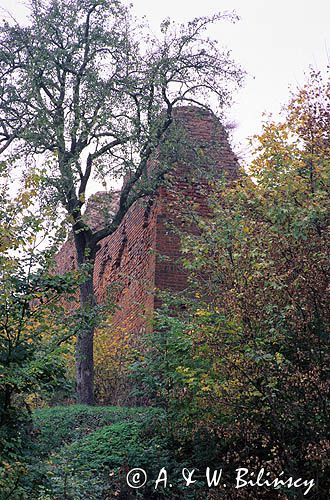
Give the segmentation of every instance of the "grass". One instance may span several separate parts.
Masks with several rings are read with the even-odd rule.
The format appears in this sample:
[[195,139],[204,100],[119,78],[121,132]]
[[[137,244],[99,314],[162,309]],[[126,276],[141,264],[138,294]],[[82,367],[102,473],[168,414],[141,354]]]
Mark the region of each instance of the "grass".
[[101,407],[82,405],[74,405],[70,406],[60,406],[36,410],[33,414],[33,419],[36,437],[35,442],[35,453],[40,456],[45,456],[58,450],[64,446],[79,441],[86,436],[106,426],[110,426],[119,422],[140,422],[146,419],[156,417],[160,415],[160,411],[156,409],[140,407],[136,408],[116,407]]
[[102,407],[78,405],[38,409],[33,412],[34,436],[32,451],[33,457],[26,487],[31,489],[30,497],[40,500],[90,500],[103,500],[116,497],[127,489],[126,468],[141,467],[151,471],[161,463],[166,462],[167,452],[165,443],[158,430],[163,422],[164,412],[156,408],[136,407]]

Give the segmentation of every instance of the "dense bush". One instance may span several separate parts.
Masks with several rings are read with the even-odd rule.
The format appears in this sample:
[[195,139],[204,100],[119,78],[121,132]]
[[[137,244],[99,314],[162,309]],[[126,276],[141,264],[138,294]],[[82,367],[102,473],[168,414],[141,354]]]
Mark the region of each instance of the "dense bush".
[[[244,175],[230,184],[215,180],[210,201],[210,217],[186,216],[197,231],[181,236],[185,267],[190,273],[190,293],[181,307],[166,307],[159,318],[156,335],[146,344],[146,356],[137,368],[140,388],[148,392],[154,403],[166,407],[173,423],[172,436],[180,438],[187,457],[195,457],[202,464],[195,447],[208,449],[209,465],[223,465],[230,470],[247,465],[256,473],[263,465],[275,477],[283,471],[288,476],[313,478],[316,484],[310,495],[326,500],[329,489],[329,420],[328,405],[329,383],[329,326],[330,322],[329,297],[329,198],[330,142],[329,84],[314,72],[311,82],[288,105],[286,120],[279,124],[268,122],[258,140],[257,156],[250,168],[250,175]],[[233,486],[225,491],[229,498],[303,498],[302,490],[261,488],[235,490]],[[213,499],[222,492],[212,492]]]
[[6,163],[0,163],[0,342],[0,490],[4,498],[22,498],[22,486],[27,470],[30,436],[32,428],[30,411],[33,400],[47,400],[59,389],[63,392],[70,389],[66,376],[65,355],[66,350],[65,342],[74,332],[74,317],[65,313],[60,300],[64,295],[68,297],[73,293],[79,281],[78,273],[71,272],[63,276],[57,276],[51,273],[50,264],[53,253],[60,236],[55,229],[50,234],[48,226],[53,215],[49,207],[42,207],[37,202],[37,195],[41,180],[40,174],[35,172],[25,179],[25,183],[18,188],[14,198],[9,197],[10,169]]

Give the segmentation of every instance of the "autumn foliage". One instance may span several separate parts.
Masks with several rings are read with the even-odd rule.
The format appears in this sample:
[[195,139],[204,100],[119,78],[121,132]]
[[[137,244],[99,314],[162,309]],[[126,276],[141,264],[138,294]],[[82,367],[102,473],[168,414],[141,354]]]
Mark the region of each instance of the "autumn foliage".
[[[288,475],[315,479],[317,498],[327,499],[329,456],[329,419],[327,403],[329,387],[329,246],[330,88],[319,73],[312,72],[309,83],[289,102],[282,123],[266,122],[262,134],[255,139],[256,155],[247,173],[229,185],[224,182],[214,182],[210,206],[213,214],[206,220],[194,214],[192,222],[197,226],[197,234],[182,235],[182,246],[185,266],[190,272],[190,292],[182,311],[172,319],[161,317],[158,336],[148,359],[142,366],[152,375],[145,379],[158,403],[167,406],[176,422],[173,431],[176,439],[192,450],[202,435],[214,464],[231,470],[245,466],[257,472],[263,466],[275,477],[283,471]],[[290,498],[290,491],[261,488],[226,489],[226,498],[270,498]],[[221,498],[221,492],[212,492],[211,498]]]

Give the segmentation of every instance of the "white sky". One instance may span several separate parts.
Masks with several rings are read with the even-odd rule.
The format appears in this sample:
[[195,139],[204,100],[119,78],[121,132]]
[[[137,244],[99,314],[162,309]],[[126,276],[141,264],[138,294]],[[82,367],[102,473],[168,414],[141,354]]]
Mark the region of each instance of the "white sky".
[[133,0],[135,12],[139,15],[146,15],[151,25],[156,27],[162,19],[168,16],[178,21],[185,21],[197,16],[208,15],[218,11],[235,10],[241,19],[237,24],[219,23],[210,31],[211,35],[232,50],[233,56],[249,74],[244,87],[236,97],[236,103],[228,116],[239,125],[233,133],[238,150],[246,153],[247,137],[260,131],[263,112],[272,113],[276,116],[289,97],[289,86],[293,89],[303,84],[310,65],[322,70],[330,63],[330,0],[180,0],[169,0],[158,2],[147,0]]
[[[220,23],[212,28],[210,32],[211,36],[218,39],[220,43],[231,49],[234,57],[249,74],[243,89],[236,97],[236,103],[227,118],[236,121],[239,127],[233,132],[237,150],[242,152],[247,151],[247,137],[259,132],[264,112],[277,114],[289,96],[289,86],[293,89],[304,83],[304,76],[310,65],[322,70],[329,64],[330,50],[330,0],[324,0],[173,0],[167,0],[159,2],[150,0],[133,0],[134,12],[139,16],[146,16],[151,27],[156,31],[162,19],[169,17],[179,22],[188,20],[197,16],[208,15],[218,11],[234,10],[242,18],[237,24]],[[11,11],[17,19],[24,19],[26,12],[24,1],[12,0],[0,0],[0,6]]]

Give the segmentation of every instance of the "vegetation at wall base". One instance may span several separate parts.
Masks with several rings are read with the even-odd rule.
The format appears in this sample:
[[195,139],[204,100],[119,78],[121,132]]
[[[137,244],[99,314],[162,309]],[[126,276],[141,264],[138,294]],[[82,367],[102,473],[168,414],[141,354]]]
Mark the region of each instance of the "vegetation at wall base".
[[[194,226],[196,230],[181,235],[184,265],[190,274],[190,288],[186,296],[163,297],[164,305],[157,317],[154,336],[146,338],[145,357],[134,367],[137,393],[148,393],[154,404],[165,408],[172,423],[171,431],[188,455],[197,439],[206,450],[210,463],[224,464],[230,470],[245,466],[257,471],[264,467],[275,477],[282,473],[298,477],[313,478],[315,482],[314,496],[326,500],[329,489],[329,326],[330,322],[329,299],[329,221],[330,131],[329,83],[319,72],[311,72],[310,80],[288,104],[285,118],[282,123],[265,122],[263,134],[257,138],[257,155],[248,172],[230,183],[214,180],[210,203],[211,215],[207,218],[191,213],[191,207],[181,209],[189,227]],[[303,493],[286,489],[280,491],[265,489],[235,490],[233,486],[225,492],[235,498],[303,498]],[[201,454],[195,459],[200,463]]]

